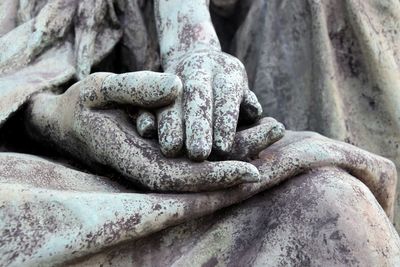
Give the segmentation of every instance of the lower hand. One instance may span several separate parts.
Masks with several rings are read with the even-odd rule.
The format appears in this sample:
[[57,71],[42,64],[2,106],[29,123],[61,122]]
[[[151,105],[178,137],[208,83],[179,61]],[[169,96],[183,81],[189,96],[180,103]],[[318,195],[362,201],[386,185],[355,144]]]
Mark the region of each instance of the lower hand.
[[[122,110],[109,108],[119,108],[122,104],[147,108],[161,107],[173,102],[181,88],[181,82],[175,75],[146,72],[137,72],[118,75],[107,73],[94,74],[74,85],[61,95],[40,94],[33,98],[30,105],[28,122],[32,131],[38,139],[50,141],[58,148],[69,153],[78,159],[86,163],[96,163],[108,166],[114,169],[125,177],[148,189],[160,191],[205,191],[225,188],[246,182],[256,182],[259,178],[257,169],[251,164],[240,161],[228,161],[195,163],[183,158],[173,159],[166,159],[161,153],[157,144],[153,141],[143,139],[137,134],[127,116]],[[233,137],[235,141],[233,159],[242,160],[251,156],[251,152],[259,151],[283,136],[283,127],[277,122],[271,119],[266,123],[239,133]],[[255,130],[258,134],[252,138]]]

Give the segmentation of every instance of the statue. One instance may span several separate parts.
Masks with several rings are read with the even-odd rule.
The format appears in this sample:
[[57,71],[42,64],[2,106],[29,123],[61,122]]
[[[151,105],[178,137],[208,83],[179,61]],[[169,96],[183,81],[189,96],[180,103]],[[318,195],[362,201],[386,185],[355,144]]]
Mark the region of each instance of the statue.
[[[209,11],[210,1],[157,0],[153,1],[127,0],[51,0],[19,1],[7,0],[0,3],[0,142],[0,266],[109,265],[203,266],[292,265],[398,265],[400,261],[400,239],[392,224],[397,180],[396,167],[391,161],[351,145],[310,132],[285,131],[284,125],[269,117],[261,118],[269,99],[250,91],[248,79],[254,87],[276,74],[274,69],[261,76],[263,49],[250,41],[260,37],[240,38],[247,34],[255,34],[254,19],[258,13],[287,8],[288,12],[303,10],[307,2],[313,16],[313,42],[320,45],[313,50],[319,64],[315,68],[322,89],[338,90],[323,78],[335,72],[331,61],[322,59],[324,49],[330,49],[325,40],[319,40],[316,31],[324,31],[325,13],[346,6],[354,28],[369,29],[354,16],[355,1],[349,0],[339,4],[304,1],[293,3],[270,1],[246,1],[216,0],[211,2],[212,16]],[[236,15],[236,23],[243,21],[233,40],[225,22]],[[342,122],[321,117],[322,124],[336,121],[326,127],[326,131],[340,130]],[[299,74],[298,61],[293,60],[294,66],[280,66]],[[320,105],[332,104],[340,112],[333,99],[328,100],[322,95]],[[275,62],[281,62],[292,49],[286,47]],[[224,52],[231,42],[238,58]],[[303,88],[306,80],[302,76],[298,88]],[[395,83],[396,78],[387,73],[386,78]],[[286,82],[273,80],[279,87]],[[261,68],[253,68],[257,61]],[[332,118],[340,118],[332,112]]]

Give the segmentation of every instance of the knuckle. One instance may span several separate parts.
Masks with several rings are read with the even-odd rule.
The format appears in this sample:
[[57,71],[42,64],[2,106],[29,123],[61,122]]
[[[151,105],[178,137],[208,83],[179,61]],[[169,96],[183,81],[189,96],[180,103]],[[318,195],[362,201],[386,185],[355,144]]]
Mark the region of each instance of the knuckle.
[[93,90],[89,90],[91,89],[85,86],[81,88],[80,93],[80,98],[79,96],[80,103],[84,104],[88,104],[95,101],[98,97],[95,91]]

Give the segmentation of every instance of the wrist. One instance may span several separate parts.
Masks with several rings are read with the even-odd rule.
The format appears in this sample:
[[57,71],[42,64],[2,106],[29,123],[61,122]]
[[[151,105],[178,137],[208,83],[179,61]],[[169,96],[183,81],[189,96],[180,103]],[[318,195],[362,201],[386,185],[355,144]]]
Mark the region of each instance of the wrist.
[[170,69],[174,62],[187,55],[199,50],[210,50],[221,51],[221,47],[216,33],[212,23],[207,0],[181,1],[183,0],[156,0],[155,8],[158,36],[160,44],[160,50],[163,69]]
[[30,136],[36,139],[41,139],[52,140],[55,134],[56,136],[60,130],[58,123],[57,115],[60,111],[57,110],[57,102],[56,100],[58,96],[51,93],[44,92],[33,95],[29,100],[27,108],[25,112],[25,125],[27,129]]

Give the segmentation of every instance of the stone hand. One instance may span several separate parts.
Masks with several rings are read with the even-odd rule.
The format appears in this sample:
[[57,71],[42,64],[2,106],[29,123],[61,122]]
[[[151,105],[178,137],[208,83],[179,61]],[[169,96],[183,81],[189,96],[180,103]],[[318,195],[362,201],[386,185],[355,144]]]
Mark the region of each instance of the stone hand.
[[[132,123],[125,112],[116,108],[125,105],[147,108],[156,108],[172,103],[176,97],[182,85],[179,79],[174,75],[149,72],[139,72],[116,75],[108,73],[96,73],[70,87],[63,95],[55,95],[42,93],[35,96],[30,103],[27,118],[30,133],[36,138],[49,141],[54,144],[57,148],[67,152],[81,161],[88,164],[100,164],[111,167],[127,178],[148,189],[160,191],[197,191],[214,190],[233,186],[245,182],[258,182],[258,170],[251,164],[240,161],[228,161],[195,163],[183,158],[173,159],[167,159],[162,155],[156,142],[141,138],[136,132]],[[247,138],[255,132],[251,129],[238,133],[236,151],[245,151],[244,147],[252,146],[253,151],[259,150],[283,136],[283,127],[276,121],[270,119],[269,123],[259,125],[257,130],[259,134],[252,139]],[[243,160],[251,154],[237,152],[235,159]]]
[[221,51],[220,45],[212,24],[208,8],[208,1],[204,0],[189,1],[169,0],[156,0],[155,11],[164,71],[178,75],[181,79],[183,84],[183,91],[173,106],[165,108],[158,113],[158,122],[159,142],[163,153],[167,156],[175,156],[181,149],[184,142],[189,158],[199,161],[206,159],[212,151],[221,155],[227,155],[231,151],[234,140],[240,109],[242,117],[246,117],[248,122],[253,122],[260,118],[262,109],[255,95],[249,90],[246,72],[242,63],[237,59]]
[[261,116],[262,110],[254,93],[249,90],[246,73],[243,65],[239,60],[225,53],[218,51],[195,51],[187,54],[176,63],[175,67],[165,70],[179,76],[183,84],[183,96],[177,100],[175,104],[162,110],[158,114],[159,143],[164,154],[168,156],[172,156],[179,151],[185,138],[186,148],[190,159],[197,160],[204,160],[210,155],[211,151],[224,155],[230,153],[234,140],[241,105],[244,116],[254,122]]

